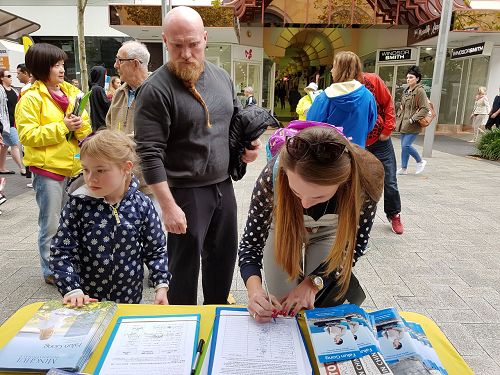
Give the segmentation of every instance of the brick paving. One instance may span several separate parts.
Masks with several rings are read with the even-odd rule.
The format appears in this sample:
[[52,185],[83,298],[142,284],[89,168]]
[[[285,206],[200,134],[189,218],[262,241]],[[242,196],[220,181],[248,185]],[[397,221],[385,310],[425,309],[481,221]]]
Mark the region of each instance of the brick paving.
[[[500,374],[500,203],[498,199],[500,186],[500,164],[435,151],[423,174],[400,176],[399,182],[402,199],[402,218],[406,232],[399,237],[392,232],[380,206],[372,233],[371,249],[357,264],[355,271],[369,296],[362,307],[373,309],[394,306],[400,309],[424,314],[435,321],[460,353],[478,375]],[[1,207],[4,213],[0,217],[0,324],[19,308],[27,304],[60,297],[55,288],[45,285],[41,278],[37,249],[37,208],[33,191],[26,188],[26,180],[9,178],[9,182],[18,186],[16,193]],[[238,202],[238,227],[243,228],[253,183],[265,163],[264,152],[256,162],[249,166],[247,176],[235,185]],[[245,287],[236,269],[232,290],[237,303],[244,304],[247,300]],[[144,302],[152,302],[152,289],[147,289],[144,296]],[[399,140],[395,137],[394,142],[399,160]],[[410,173],[414,166],[410,160]],[[203,299],[200,290],[199,303]]]

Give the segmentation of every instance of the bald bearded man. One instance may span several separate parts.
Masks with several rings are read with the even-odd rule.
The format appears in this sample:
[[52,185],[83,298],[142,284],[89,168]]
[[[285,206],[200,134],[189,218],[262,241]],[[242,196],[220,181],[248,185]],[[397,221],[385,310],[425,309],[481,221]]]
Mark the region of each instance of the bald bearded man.
[[[168,236],[169,269],[172,275],[168,297],[171,304],[197,304],[197,289],[201,255],[204,304],[226,304],[235,265],[237,246],[237,226],[236,203],[232,183],[228,174],[229,152],[229,127],[234,111],[239,109],[240,105],[236,97],[233,82],[225,71],[205,60],[205,49],[207,42],[207,35],[200,15],[191,8],[180,6],[168,12],[163,22],[163,40],[167,47],[169,61],[152,74],[142,85],[137,96],[135,119],[135,136],[145,179],[159,202]],[[242,158],[247,163],[256,159],[259,150],[246,150]]]

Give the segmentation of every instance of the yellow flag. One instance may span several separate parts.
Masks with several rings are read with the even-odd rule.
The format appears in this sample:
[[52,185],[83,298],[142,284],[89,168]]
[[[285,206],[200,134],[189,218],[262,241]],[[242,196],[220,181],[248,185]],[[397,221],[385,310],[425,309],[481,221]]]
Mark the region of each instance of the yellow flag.
[[30,47],[30,46],[34,44],[34,43],[30,36],[26,35],[23,35],[22,38],[22,40],[24,48],[24,52],[26,53]]

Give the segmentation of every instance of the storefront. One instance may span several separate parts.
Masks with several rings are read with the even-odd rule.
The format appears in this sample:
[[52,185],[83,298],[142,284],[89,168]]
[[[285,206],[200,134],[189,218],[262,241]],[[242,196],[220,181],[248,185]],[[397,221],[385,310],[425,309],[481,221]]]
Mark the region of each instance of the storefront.
[[[469,125],[475,97],[478,87],[483,86],[487,87],[490,65],[490,57],[493,46],[491,42],[483,42],[449,49],[446,58],[438,123],[442,125]],[[422,72],[422,83],[427,94],[430,98],[436,50],[436,46],[419,46],[377,51],[362,58],[365,71],[369,71],[370,62],[375,58],[375,67],[372,71],[376,72],[384,81],[391,92],[396,105],[400,102],[403,91],[407,87],[406,80],[407,69],[412,65],[418,65]],[[478,44],[483,46],[478,53]]]

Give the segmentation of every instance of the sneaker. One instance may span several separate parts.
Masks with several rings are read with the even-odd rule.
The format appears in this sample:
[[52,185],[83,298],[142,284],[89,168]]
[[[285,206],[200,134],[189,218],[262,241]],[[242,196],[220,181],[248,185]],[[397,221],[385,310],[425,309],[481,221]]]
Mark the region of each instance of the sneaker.
[[423,172],[427,163],[427,161],[425,160],[423,160],[419,163],[417,163],[417,166],[415,174],[419,174]]
[[1,193],[0,194],[0,205],[1,205],[7,201],[6,197]]
[[403,234],[404,228],[403,229],[403,225],[401,222],[400,214],[394,214],[389,220],[391,223],[392,231],[397,234]]
[[28,183],[26,186],[29,188],[33,188],[33,184],[32,183]]
[[396,174],[399,175],[407,175],[408,173],[406,168],[401,168],[399,169],[398,169]]

